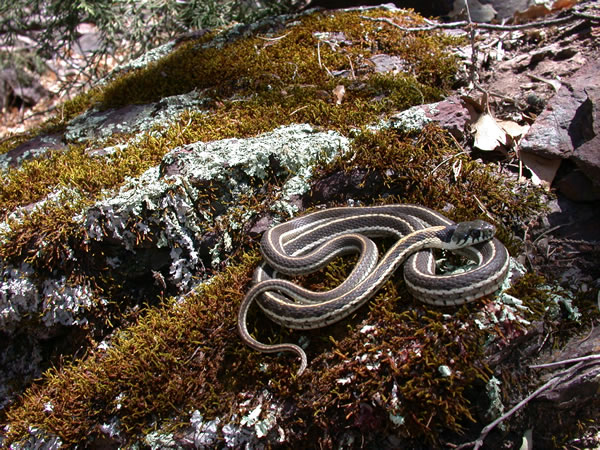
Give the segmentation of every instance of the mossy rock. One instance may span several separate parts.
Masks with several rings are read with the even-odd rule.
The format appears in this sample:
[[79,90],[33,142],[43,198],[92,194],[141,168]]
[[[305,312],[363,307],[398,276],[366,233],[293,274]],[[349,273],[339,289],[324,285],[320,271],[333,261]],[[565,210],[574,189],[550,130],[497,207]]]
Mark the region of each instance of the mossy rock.
[[[68,148],[31,158],[5,170],[0,193],[0,303],[4,335],[10,340],[2,360],[15,356],[18,333],[31,334],[42,357],[21,370],[0,373],[4,396],[2,445],[136,445],[153,447],[230,446],[292,446],[301,441],[324,447],[359,445],[433,447],[479,425],[481,404],[475,400],[490,378],[489,352],[509,330],[527,332],[529,322],[545,320],[554,301],[539,278],[523,277],[512,291],[525,302],[520,310],[491,298],[457,309],[428,308],[410,298],[399,276],[389,281],[370,303],[345,322],[306,334],[278,328],[253,309],[249,326],[263,342],[308,341],[310,365],[306,376],[294,377],[295,367],[287,355],[268,356],[248,350],[236,335],[237,310],[260,258],[256,238],[270,224],[323,204],[419,203],[445,212],[454,220],[493,217],[503,241],[515,255],[522,245],[513,235],[521,223],[542,210],[541,192],[507,179],[464,153],[450,133],[433,123],[420,127],[398,127],[391,117],[412,106],[439,101],[451,90],[459,64],[451,49],[458,40],[437,32],[404,33],[377,18],[413,27],[424,20],[413,12],[384,8],[365,11],[315,12],[207,33],[197,40],[163,46],[156,54],[121,69],[103,84],[65,105],[60,114],[36,132],[59,134]],[[334,286],[350,269],[351,261],[340,260],[304,282],[317,288]],[[375,61],[382,54],[393,59],[392,71],[381,74]],[[7,155],[23,142],[15,138],[1,150]]]

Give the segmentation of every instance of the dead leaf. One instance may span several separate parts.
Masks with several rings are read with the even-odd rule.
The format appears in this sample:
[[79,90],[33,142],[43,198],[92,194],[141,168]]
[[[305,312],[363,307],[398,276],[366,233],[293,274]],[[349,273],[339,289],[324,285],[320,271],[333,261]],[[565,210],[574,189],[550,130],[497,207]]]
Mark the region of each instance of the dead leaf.
[[515,141],[517,141],[526,134],[530,127],[530,125],[521,125],[516,122],[512,121],[497,121],[498,125]]
[[549,189],[553,181],[562,160],[560,159],[550,159],[526,152],[520,152],[519,156],[522,162],[532,173],[532,180],[533,184],[542,186],[546,189]]
[[495,119],[488,113],[482,113],[472,127],[474,132],[475,139],[474,146],[475,147],[483,151],[487,151],[502,150],[507,144],[507,133],[500,127]]
[[570,8],[579,2],[579,0],[557,0],[553,2],[548,0],[544,2],[539,2],[530,6],[527,10],[515,12],[514,16],[517,21],[525,21],[534,19],[545,16],[553,12],[563,9]]
[[514,17],[518,23],[523,22],[545,16],[551,13],[551,9],[547,6],[543,4],[536,4],[531,6],[526,10],[521,12],[519,11],[515,12]]
[[344,85],[337,85],[332,91],[336,100],[335,102],[337,106],[338,105],[342,104],[343,98],[345,94],[345,89]]
[[553,5],[552,8],[553,11],[556,11],[560,9],[570,8],[579,2],[579,0],[556,0]]

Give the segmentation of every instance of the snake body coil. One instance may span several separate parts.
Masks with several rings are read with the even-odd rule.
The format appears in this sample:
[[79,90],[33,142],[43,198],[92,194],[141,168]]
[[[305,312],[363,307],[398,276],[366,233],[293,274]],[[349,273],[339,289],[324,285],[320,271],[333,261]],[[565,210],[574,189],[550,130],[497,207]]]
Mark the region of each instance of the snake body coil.
[[[480,220],[456,224],[434,210],[414,205],[387,205],[356,208],[331,208],[303,216],[276,226],[265,232],[261,241],[261,250],[267,262],[255,270],[254,285],[244,298],[238,316],[238,330],[243,341],[254,349],[266,353],[288,351],[296,353],[302,359],[298,374],[305,370],[307,363],[305,352],[295,344],[268,345],[259,342],[248,333],[246,322],[248,309],[255,299],[268,317],[280,324],[296,329],[311,329],[323,327],[345,318],[369,300],[403,263],[406,287],[417,298],[432,305],[459,305],[492,293],[501,285],[508,272],[509,258],[507,250],[494,236],[494,226]],[[276,278],[277,272],[292,275],[311,273],[323,267],[337,256],[358,252],[359,258],[349,277],[335,289],[324,292],[310,291],[287,280]],[[475,269],[460,274],[436,275],[434,258],[430,248],[453,249],[479,263]],[[379,261],[376,245],[370,239],[376,237],[397,237],[397,241]]]

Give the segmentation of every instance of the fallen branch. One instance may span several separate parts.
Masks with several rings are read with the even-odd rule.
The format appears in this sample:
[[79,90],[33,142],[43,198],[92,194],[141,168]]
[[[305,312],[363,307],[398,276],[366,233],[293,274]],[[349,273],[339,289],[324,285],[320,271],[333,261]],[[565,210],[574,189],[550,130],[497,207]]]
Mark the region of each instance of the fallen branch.
[[541,365],[529,366],[532,368],[540,368],[551,367],[578,362],[573,366],[564,370],[553,377],[547,382],[537,389],[531,394],[522,400],[507,412],[483,428],[477,440],[465,443],[455,447],[457,450],[461,449],[472,448],[476,450],[480,449],[483,445],[484,441],[487,436],[494,428],[505,420],[509,418],[529,403],[533,399],[546,391],[554,389],[558,385],[574,375],[578,370],[592,366],[598,365],[600,358],[599,354],[582,357],[569,359]]
[[596,361],[596,360],[600,361],[600,354],[592,354],[594,355],[589,355],[582,357],[575,358],[559,361],[544,364],[534,365],[528,366],[531,368],[543,368],[552,367],[579,362]]
[[542,26],[550,26],[563,24],[575,20],[600,20],[599,17],[587,15],[587,14],[571,12],[568,16],[559,18],[532,22],[527,24],[505,25],[476,22],[462,21],[447,23],[436,23],[421,27],[404,27],[395,23],[391,19],[383,17],[376,17],[361,16],[361,18],[374,21],[379,21],[387,23],[403,31],[407,32],[430,31],[438,29],[451,29],[466,28],[482,29],[500,31],[514,31],[526,29],[535,28]]

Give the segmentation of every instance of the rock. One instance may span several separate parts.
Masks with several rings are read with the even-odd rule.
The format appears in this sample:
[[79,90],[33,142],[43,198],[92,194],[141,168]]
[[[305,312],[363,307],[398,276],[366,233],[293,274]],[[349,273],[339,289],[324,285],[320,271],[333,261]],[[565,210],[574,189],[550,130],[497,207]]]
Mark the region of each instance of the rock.
[[352,198],[362,190],[358,186],[375,184],[372,179],[374,177],[376,178],[380,176],[377,173],[369,174],[367,170],[362,170],[356,169],[349,173],[341,172],[337,172],[327,177],[320,179],[314,183],[310,192],[310,197],[313,203],[323,203],[330,202],[341,197],[345,201]]
[[[348,148],[348,139],[335,132],[318,132],[308,125],[294,125],[277,129],[272,132],[248,139],[226,139],[209,143],[197,142],[174,149],[164,156],[160,166],[149,169],[142,175],[123,186],[118,194],[97,204],[86,213],[87,234],[94,245],[104,248],[108,242],[111,247],[104,250],[107,260],[129,272],[151,268],[168,273],[166,284],[182,289],[190,287],[194,281],[194,273],[202,268],[219,267],[223,253],[231,249],[231,230],[245,227],[253,218],[253,213],[240,205],[234,207],[240,198],[251,193],[257,194],[261,187],[256,180],[264,180],[271,176],[287,178],[282,187],[282,197],[273,210],[286,217],[297,210],[298,196],[308,191],[316,156],[332,158]],[[200,196],[209,191],[214,198],[209,212]],[[141,239],[130,231],[133,223],[145,239]],[[229,217],[235,210],[236,218]],[[161,251],[170,253],[166,257]],[[253,224],[260,227],[266,224]],[[136,272],[135,276],[144,275]]]
[[[540,394],[534,402],[539,409],[557,409],[582,408],[594,401],[600,386],[600,365],[597,358],[595,362],[591,359],[578,370],[552,388]],[[584,340],[580,337],[572,340],[559,352],[553,356],[552,360],[545,363],[581,358],[595,354],[600,346],[600,330],[596,328]],[[562,373],[569,365],[552,367],[546,378]]]
[[[468,0],[469,10],[469,17],[475,22],[489,22],[496,17],[497,12],[491,4],[483,4],[476,0]],[[454,8],[450,13],[450,17],[463,19],[468,17],[465,6],[464,1],[460,0],[456,0],[454,3]]]
[[9,106],[17,106],[21,105],[32,106],[38,103],[42,97],[48,94],[47,90],[42,86],[36,78],[22,71],[18,73],[14,68],[0,70],[0,111]]
[[597,75],[600,71],[600,62],[596,60],[588,63],[567,80],[551,100],[542,114],[538,117],[521,143],[521,151],[537,155],[543,158],[569,160],[575,163],[576,167],[586,176],[596,189],[600,187],[600,153],[598,149],[600,145],[600,116],[598,103],[600,99],[600,86]]
[[52,151],[61,151],[66,149],[67,147],[62,140],[62,134],[51,134],[49,135],[41,135],[27,141],[6,153],[0,155],[0,168],[15,167],[20,166],[23,161],[41,156],[43,154]]
[[591,202],[599,198],[600,198],[600,189],[595,188],[591,180],[587,177],[579,170],[573,170],[566,175],[560,178],[555,184],[556,188],[566,197],[571,200],[577,202]]
[[269,215],[265,215],[259,219],[249,228],[248,233],[250,237],[255,238],[259,238],[262,234],[264,232],[268,229],[273,225],[273,218]]
[[99,110],[93,109],[75,118],[69,123],[64,137],[67,142],[81,142],[89,140],[106,138],[116,133],[133,133],[146,131],[157,125],[164,125],[165,121],[177,116],[186,109],[199,109],[206,99],[194,90],[185,94],[168,97],[163,99],[159,102],[139,105],[134,104],[115,109]]
[[467,125],[472,121],[470,110],[465,102],[458,96],[451,96],[439,102],[431,104],[415,106],[392,117],[392,126],[407,130],[421,128],[429,122],[435,122],[438,126],[451,132],[457,139],[461,140],[464,136]]

